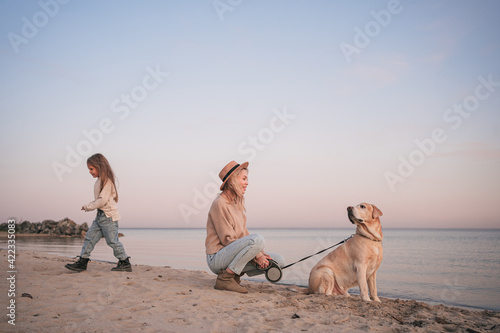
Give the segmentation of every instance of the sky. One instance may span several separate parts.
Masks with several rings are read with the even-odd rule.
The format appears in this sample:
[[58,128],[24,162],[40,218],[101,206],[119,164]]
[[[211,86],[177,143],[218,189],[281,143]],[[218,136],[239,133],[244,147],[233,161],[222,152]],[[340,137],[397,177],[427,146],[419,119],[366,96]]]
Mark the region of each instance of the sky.
[[91,223],[96,212],[82,212],[81,206],[93,200],[93,179],[88,172],[85,159],[98,151],[107,157],[118,179],[120,227],[204,228],[211,202],[219,192],[218,172],[230,161],[249,162],[249,184],[246,194],[247,228],[352,228],[345,208],[363,202],[374,204],[385,214],[380,218],[384,228],[500,228],[500,177],[500,1],[281,1],[253,0],[103,1],[51,0],[29,1],[0,0],[0,149],[1,219],[33,222],[69,218],[78,223]]

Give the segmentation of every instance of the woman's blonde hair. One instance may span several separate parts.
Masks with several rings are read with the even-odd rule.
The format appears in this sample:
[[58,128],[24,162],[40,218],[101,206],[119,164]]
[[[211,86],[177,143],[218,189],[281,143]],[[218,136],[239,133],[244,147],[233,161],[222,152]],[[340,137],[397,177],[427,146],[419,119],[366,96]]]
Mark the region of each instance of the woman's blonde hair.
[[114,199],[118,203],[118,194],[116,185],[115,180],[115,176],[113,171],[107,159],[100,153],[96,153],[87,159],[87,164],[92,166],[96,168],[99,174],[99,178],[101,182],[100,190],[101,192],[106,182],[110,180],[115,190],[116,195]]
[[235,203],[241,211],[245,212],[246,210],[244,203],[244,195],[239,182],[238,178],[244,170],[248,172],[248,168],[242,168],[233,174],[232,174],[224,185],[222,191],[226,194],[227,198],[231,203]]

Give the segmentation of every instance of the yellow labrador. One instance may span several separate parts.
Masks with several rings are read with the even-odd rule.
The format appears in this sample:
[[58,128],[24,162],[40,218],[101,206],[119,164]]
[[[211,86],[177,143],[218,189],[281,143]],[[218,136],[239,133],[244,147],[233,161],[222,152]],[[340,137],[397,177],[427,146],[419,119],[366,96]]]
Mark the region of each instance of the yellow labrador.
[[359,285],[360,295],[363,301],[370,301],[368,289],[373,300],[379,302],[376,286],[376,273],[381,263],[383,257],[382,238],[383,240],[382,229],[379,218],[383,214],[375,205],[362,203],[354,207],[347,207],[349,220],[356,225],[356,234],[350,239],[323,258],[312,268],[309,279],[309,293],[317,293],[329,295],[340,295],[349,296],[348,289]]

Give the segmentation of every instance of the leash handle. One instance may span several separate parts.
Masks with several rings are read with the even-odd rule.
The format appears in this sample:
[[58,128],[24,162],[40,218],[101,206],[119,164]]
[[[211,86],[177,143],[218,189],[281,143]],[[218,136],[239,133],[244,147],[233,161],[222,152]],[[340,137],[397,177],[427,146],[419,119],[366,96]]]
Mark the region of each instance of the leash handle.
[[352,235],[347,238],[336,244],[322,250],[316,253],[303,258],[293,263],[287,265],[281,268],[282,270],[292,266],[300,262],[310,258],[327,250],[337,246],[340,245],[353,237],[355,235]]

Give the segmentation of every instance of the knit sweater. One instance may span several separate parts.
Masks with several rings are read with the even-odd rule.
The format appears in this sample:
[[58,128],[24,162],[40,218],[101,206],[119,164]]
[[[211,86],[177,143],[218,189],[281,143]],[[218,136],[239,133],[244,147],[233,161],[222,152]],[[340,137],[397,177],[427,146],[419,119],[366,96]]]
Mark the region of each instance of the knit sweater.
[[242,211],[238,209],[237,205],[229,203],[222,195],[219,195],[213,202],[208,215],[207,226],[207,235],[205,243],[206,249],[206,254],[213,254],[234,241],[250,234],[249,233],[246,227],[246,215]]
[[94,196],[95,200],[84,206],[83,207],[85,211],[91,211],[96,209],[100,209],[105,213],[106,217],[111,217],[113,221],[118,221],[121,217],[120,215],[114,199],[116,195],[116,190],[112,182],[108,180],[101,191],[100,189],[101,181],[98,177],[94,185]]

